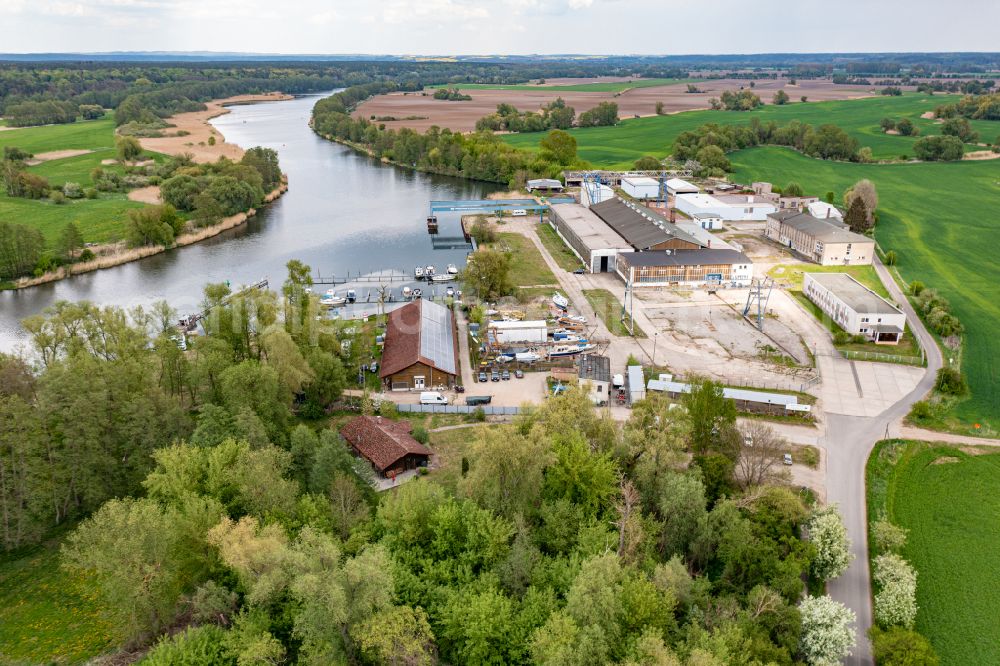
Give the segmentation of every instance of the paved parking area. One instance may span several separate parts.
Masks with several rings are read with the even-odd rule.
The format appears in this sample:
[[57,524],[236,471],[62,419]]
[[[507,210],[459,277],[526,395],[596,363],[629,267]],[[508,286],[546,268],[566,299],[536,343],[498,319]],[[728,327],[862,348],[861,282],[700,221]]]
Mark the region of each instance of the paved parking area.
[[924,368],[894,364],[851,361],[841,358],[820,355],[817,359],[823,380],[818,388],[824,411],[837,414],[874,417],[901,399],[914,389],[925,372]]

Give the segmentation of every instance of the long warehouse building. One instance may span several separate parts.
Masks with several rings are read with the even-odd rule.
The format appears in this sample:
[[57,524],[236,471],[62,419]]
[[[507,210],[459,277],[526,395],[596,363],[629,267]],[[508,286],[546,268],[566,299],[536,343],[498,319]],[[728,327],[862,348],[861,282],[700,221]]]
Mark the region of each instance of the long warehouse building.
[[627,203],[617,197],[591,206],[591,210],[637,251],[676,249],[698,249],[704,247],[700,241],[647,208],[636,204]]
[[700,249],[659,252],[647,252],[620,254],[617,259],[616,272],[626,282],[638,287],[700,286],[745,287],[751,283],[753,275],[753,264],[747,256],[733,249]]
[[579,204],[555,204],[550,207],[550,218],[553,228],[591,273],[615,271],[616,256],[623,252],[633,252],[633,247],[588,208]]

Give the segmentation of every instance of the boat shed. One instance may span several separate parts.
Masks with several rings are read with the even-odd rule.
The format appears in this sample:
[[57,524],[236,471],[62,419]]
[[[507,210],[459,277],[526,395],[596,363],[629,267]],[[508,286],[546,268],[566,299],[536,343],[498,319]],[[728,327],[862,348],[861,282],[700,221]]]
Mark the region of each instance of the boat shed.
[[589,270],[593,273],[614,271],[616,258],[619,252],[633,252],[633,247],[588,208],[579,204],[553,204],[550,209],[550,223],[559,235]]
[[532,179],[527,181],[526,187],[529,192],[541,190],[544,191],[560,191],[564,188],[562,182],[556,179]]
[[703,247],[700,241],[689,234],[681,230],[664,218],[641,205],[626,202],[617,197],[591,206],[591,210],[637,251],[675,249],[697,249]]
[[422,390],[435,386],[453,386],[458,378],[458,341],[454,316],[451,310],[430,300],[418,299],[390,312],[388,318],[380,374],[384,384],[393,390]]

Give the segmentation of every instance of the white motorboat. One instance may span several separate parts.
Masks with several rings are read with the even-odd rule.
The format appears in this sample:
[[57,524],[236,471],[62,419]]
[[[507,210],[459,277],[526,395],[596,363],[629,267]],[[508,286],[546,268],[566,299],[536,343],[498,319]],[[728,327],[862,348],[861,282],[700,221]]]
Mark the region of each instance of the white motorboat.
[[496,361],[500,363],[507,363],[514,360],[515,356],[505,355],[500,355],[496,357]]
[[421,298],[422,296],[422,289],[418,288],[415,288],[412,293],[414,298]]
[[532,352],[523,352],[515,354],[515,358],[518,362],[527,363],[532,363],[541,359],[539,354]]
[[433,265],[429,265],[424,268],[424,276],[428,278],[432,278],[436,273],[435,267]]
[[563,310],[567,309],[569,304],[569,300],[565,296],[558,292],[555,292],[552,297],[552,302],[559,308]]
[[458,273],[458,269],[455,264],[448,264],[447,267],[447,273],[454,275]]
[[455,275],[445,274],[436,274],[431,277],[432,282],[446,282],[451,281],[455,279]]
[[357,295],[355,289],[349,289],[346,295],[346,299],[348,303],[355,303],[357,299]]
[[586,317],[579,315],[565,315],[558,318],[561,322],[565,320],[566,321],[574,323],[584,324],[588,323]]
[[591,344],[579,344],[575,345],[559,345],[552,348],[549,352],[550,357],[560,357],[578,354],[595,348],[595,345]]
[[344,297],[336,296],[329,293],[320,299],[320,305],[326,307],[338,307],[346,304],[348,300]]
[[414,274],[415,278],[420,279],[423,277],[424,273],[424,268],[420,266],[416,266],[414,270]]
[[402,289],[402,294],[403,298],[408,299],[412,297],[413,291],[410,287],[406,286],[405,285]]
[[455,291],[452,287],[448,287],[446,290],[446,297],[454,297],[455,293]]

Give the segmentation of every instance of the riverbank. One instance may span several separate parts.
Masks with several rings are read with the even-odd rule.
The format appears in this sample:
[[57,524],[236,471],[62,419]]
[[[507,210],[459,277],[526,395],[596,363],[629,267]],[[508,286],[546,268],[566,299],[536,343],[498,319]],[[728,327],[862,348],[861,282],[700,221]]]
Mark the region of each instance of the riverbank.
[[138,139],[143,149],[175,156],[189,153],[195,162],[200,163],[214,162],[222,156],[237,162],[241,159],[245,151],[238,144],[228,143],[222,133],[210,124],[209,120],[231,112],[228,107],[239,105],[290,100],[293,96],[278,92],[264,94],[235,96],[206,102],[206,110],[177,114],[166,119],[173,127],[163,131],[170,133],[160,137]]
[[[158,254],[170,249],[182,247],[196,243],[242,225],[249,219],[257,214],[257,209],[252,208],[248,211],[224,218],[217,224],[180,235],[172,246],[154,245],[128,248],[123,241],[110,244],[94,246],[88,248],[96,255],[93,260],[60,267],[56,270],[47,272],[40,276],[20,278],[13,283],[13,289],[23,289],[59,281],[72,276],[93,271],[122,265]],[[265,196],[264,205],[269,204],[284,194],[288,189],[287,176],[280,185]]]

